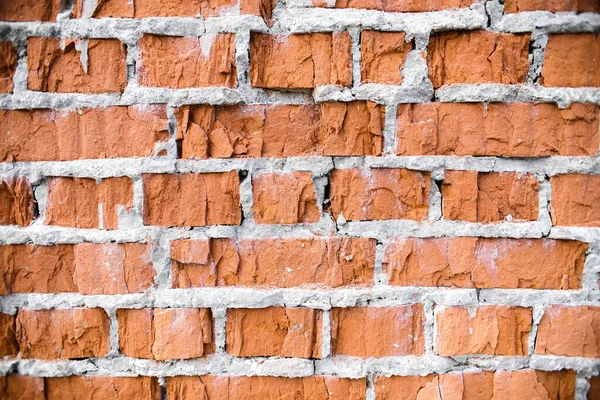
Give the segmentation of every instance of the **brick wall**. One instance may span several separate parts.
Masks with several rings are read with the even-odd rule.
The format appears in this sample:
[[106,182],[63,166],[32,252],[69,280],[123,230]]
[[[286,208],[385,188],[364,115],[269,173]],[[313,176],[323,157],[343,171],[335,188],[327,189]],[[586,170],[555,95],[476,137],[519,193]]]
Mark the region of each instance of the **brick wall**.
[[600,108],[600,4],[597,0],[426,0],[217,0],[103,0],[0,0],[0,362],[0,399],[288,399],[317,400],[466,399],[600,399],[600,181],[599,134]]

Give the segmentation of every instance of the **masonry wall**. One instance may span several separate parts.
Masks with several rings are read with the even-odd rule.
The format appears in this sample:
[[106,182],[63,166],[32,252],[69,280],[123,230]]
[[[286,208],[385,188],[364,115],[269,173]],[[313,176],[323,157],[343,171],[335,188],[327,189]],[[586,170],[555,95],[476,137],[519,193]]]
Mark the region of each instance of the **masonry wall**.
[[600,161],[598,157],[600,109],[600,1],[472,0],[286,0],[151,1],[145,0],[0,1],[0,384],[0,398],[13,399],[413,399],[600,399]]

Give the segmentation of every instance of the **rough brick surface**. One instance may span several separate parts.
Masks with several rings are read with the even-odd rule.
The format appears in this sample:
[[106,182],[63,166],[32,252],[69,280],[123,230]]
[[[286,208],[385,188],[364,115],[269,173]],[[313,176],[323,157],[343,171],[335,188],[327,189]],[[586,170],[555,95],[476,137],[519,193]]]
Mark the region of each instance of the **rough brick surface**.
[[600,226],[600,176],[596,175],[570,174],[553,176],[550,180],[552,189],[551,210],[552,221],[556,225],[585,226]]
[[193,17],[200,16],[205,17],[216,16],[226,12],[237,4],[237,0],[220,0],[213,2],[209,2],[198,0],[193,0],[183,3],[176,0],[164,0],[157,2],[150,0],[136,0],[135,3],[124,0],[106,0],[96,2],[92,8],[86,0],[76,0],[74,10],[74,18],[136,18],[159,17]]
[[330,179],[331,183],[330,195],[331,199],[331,208],[334,219],[338,219],[341,215],[347,220],[359,220],[407,219],[424,220],[428,214],[428,204],[430,184],[429,173],[414,171],[406,169],[373,169],[368,171],[357,169],[337,169],[332,171]]
[[366,391],[366,379],[347,379],[334,376],[317,376],[297,378],[258,376],[254,377],[236,376],[205,375],[203,376],[179,376],[166,378],[167,396],[168,400],[183,400],[191,398],[222,399],[235,399],[242,398],[250,400],[261,400],[267,398],[278,398],[282,397],[301,400],[364,400]]
[[528,337],[531,327],[532,312],[529,308],[502,306],[485,306],[477,308],[457,307],[443,308],[436,312],[436,322],[437,338],[435,352],[443,356],[453,356],[475,354],[483,354],[505,356],[523,356],[528,354]]
[[150,35],[144,35],[139,42],[141,57],[138,66],[139,84],[146,86],[155,86],[173,88],[190,88],[215,86],[236,87],[236,68],[234,38],[234,34],[206,34],[200,37],[177,37]]
[[200,158],[215,157],[219,158],[242,157],[284,157],[317,155],[346,156],[379,155],[382,150],[382,135],[385,113],[384,107],[372,102],[357,101],[348,103],[324,102],[317,105],[284,105],[208,106],[185,106],[177,109],[177,138],[181,140],[182,158]]
[[0,0],[0,21],[14,21],[18,22],[27,21],[55,21],[57,15],[61,10],[61,0],[22,0],[18,1],[8,0]]
[[561,0],[506,0],[504,9],[506,13],[514,13],[528,11],[536,11],[538,10],[554,12],[572,11],[585,12],[600,12],[600,3],[596,0],[571,0],[567,1]]
[[17,50],[13,43],[8,41],[0,41],[0,93],[12,93],[14,86],[13,79],[17,65]]
[[419,303],[410,306],[390,307],[370,307],[332,308],[330,315],[331,325],[332,353],[360,357],[380,357],[410,355],[419,355],[424,353],[423,308]]
[[132,157],[144,157],[155,155],[155,145],[168,139],[166,108],[162,105],[142,106],[91,108],[74,111],[32,110],[0,110],[0,122],[4,139],[0,144],[0,160],[9,162],[14,161],[58,161],[84,159]]
[[515,289],[520,288],[543,289],[580,289],[587,244],[575,241],[544,239],[510,239],[478,238],[398,238],[387,246],[383,269],[389,277],[389,283],[393,285],[410,286],[436,286]]
[[547,45],[542,73],[542,81],[545,86],[572,87],[600,87],[600,72],[597,67],[600,60],[600,34],[556,34],[550,36]]
[[402,84],[402,76],[401,72],[409,52],[412,50],[412,43],[406,41],[406,35],[402,32],[389,32],[363,31],[361,35],[361,65],[362,83]]
[[16,340],[15,323],[15,319],[14,315],[0,313],[0,356],[8,356],[17,355],[19,350],[18,345]]
[[214,342],[212,314],[210,309],[202,309],[183,308],[179,309],[117,309],[117,315],[119,326],[119,344],[121,353],[131,357],[161,360],[188,359],[201,357],[214,352]]
[[94,179],[54,177],[49,179],[48,188],[48,202],[45,221],[46,225],[53,225],[84,228],[117,229],[119,209],[130,211],[133,199],[133,184],[131,180],[125,177],[104,179],[98,184]]
[[20,178],[18,179],[0,179],[0,225],[11,225],[28,226],[37,216],[37,205],[33,195],[32,189],[27,178]]
[[265,88],[300,89],[307,89],[322,85],[335,85],[348,86],[352,83],[351,56],[351,40],[348,32],[334,32],[332,33],[321,33],[301,34],[285,36],[256,33],[252,34],[250,45],[250,78],[252,86]]
[[147,174],[143,175],[144,193],[144,225],[182,226],[200,226],[224,224],[229,225],[238,225],[241,219],[239,184],[239,178],[236,171],[224,173],[194,174]]
[[126,85],[126,55],[124,43],[114,39],[60,39],[36,37],[29,39],[27,48],[28,76],[28,88],[35,91],[54,92],[98,93],[107,92],[122,92]]
[[446,171],[442,186],[443,208],[443,219],[490,223],[504,221],[520,222],[537,220],[539,211],[539,181],[531,174],[507,173],[480,173],[473,171]]
[[557,155],[564,156],[574,156],[595,155],[598,151],[599,107],[593,104],[574,103],[562,110],[555,104],[509,103],[490,103],[486,105],[479,103],[425,103],[421,104],[399,105],[397,117],[397,147],[396,151],[398,155],[454,155],[536,157]]
[[297,357],[302,358],[322,358],[322,311],[305,308],[270,307],[263,309],[231,309],[227,310],[226,343],[227,352],[232,355],[244,357],[263,356]]
[[[471,0],[438,0],[428,1],[402,0],[335,0],[335,8],[356,8],[371,9],[392,12],[418,12],[437,11],[447,9],[463,8],[468,7],[475,1]],[[328,3],[321,0],[313,0],[313,4],[316,6],[326,5]]]
[[8,399],[48,400],[44,393],[44,379],[31,376],[23,375],[12,374],[0,377],[0,397]]
[[587,357],[596,358],[600,357],[600,307],[580,306],[549,306],[546,310],[539,324],[535,350],[537,354],[549,354],[553,355]]
[[109,319],[104,310],[97,308],[74,308],[76,309],[34,310],[20,310],[16,319],[16,326],[17,340],[21,350],[20,354],[23,358],[56,359],[99,357],[105,356],[109,350]]
[[294,172],[290,174],[264,174],[252,179],[253,191],[253,204],[254,218],[257,223],[274,224],[292,224],[304,222],[317,222],[321,216],[316,201],[316,195],[310,172]]
[[179,288],[209,286],[264,286],[279,287],[316,286],[337,287],[347,285],[372,284],[375,259],[375,240],[369,239],[336,237],[328,239],[293,239],[283,240],[273,239],[241,240],[235,241],[228,239],[190,240],[173,241],[171,245],[171,256],[173,268],[173,287]]
[[435,88],[448,84],[457,83],[493,83],[514,84],[525,83],[529,65],[528,58],[529,34],[508,34],[483,31],[465,31],[461,32],[447,32],[437,33],[430,38],[428,49],[428,56],[429,76]]

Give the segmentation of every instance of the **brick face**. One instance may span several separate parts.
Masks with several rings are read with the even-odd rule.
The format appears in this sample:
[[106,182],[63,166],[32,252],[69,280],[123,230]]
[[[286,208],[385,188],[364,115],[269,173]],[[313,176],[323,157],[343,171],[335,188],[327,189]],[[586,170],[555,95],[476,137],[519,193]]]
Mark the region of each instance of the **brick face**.
[[506,0],[504,9],[506,13],[514,13],[528,11],[538,11],[536,10],[555,12],[571,11],[586,12],[600,12],[600,4],[595,0],[579,0],[573,1],[551,0]]
[[[385,0],[381,1],[369,0],[335,0],[335,8],[349,8],[370,9],[391,12],[417,12],[438,11],[446,9],[466,8],[475,2],[472,0],[437,0],[424,2],[418,1],[409,1]],[[325,3],[318,0],[313,0],[314,6],[319,6]]]
[[12,93],[14,86],[13,79],[17,65],[17,51],[13,43],[8,41],[0,41],[0,93]]
[[31,224],[33,220],[37,218],[37,205],[33,195],[33,191],[27,178],[19,178],[17,179],[0,179],[0,225],[12,225],[27,226]]
[[[556,34],[550,36],[547,45],[542,73],[542,78],[544,86],[565,87],[600,87],[600,72],[597,67],[600,57],[600,35],[596,34]],[[570,73],[564,73],[564,71],[570,71]]]
[[600,198],[600,176],[594,175],[572,174],[556,175],[549,180],[552,188],[551,211],[553,225],[588,226],[600,226],[600,204],[598,201]]
[[363,31],[361,38],[361,47],[362,83],[402,84],[402,77],[401,72],[407,57],[413,46],[410,42],[406,43],[406,35],[402,32],[389,32]]
[[61,0],[26,0],[15,2],[8,0],[2,0],[0,3],[0,21],[13,21],[17,22],[30,21],[56,21],[56,16],[61,10]]

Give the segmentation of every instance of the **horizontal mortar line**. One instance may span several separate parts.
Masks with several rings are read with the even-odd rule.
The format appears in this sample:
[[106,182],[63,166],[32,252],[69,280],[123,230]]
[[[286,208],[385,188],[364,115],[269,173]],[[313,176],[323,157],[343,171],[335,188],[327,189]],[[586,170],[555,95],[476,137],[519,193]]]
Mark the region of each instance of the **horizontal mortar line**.
[[533,31],[537,29],[544,29],[551,33],[557,33],[596,32],[600,27],[600,14],[591,12],[582,13],[570,12],[558,12],[554,13],[546,11],[527,11],[529,12],[510,13],[506,13],[491,27],[502,32],[516,33]]
[[24,176],[38,178],[54,176],[65,176],[99,178],[127,176],[133,177],[149,173],[202,173],[238,171],[255,171],[263,173],[279,171],[311,171],[317,176],[325,175],[333,169],[363,168],[404,168],[427,172],[437,172],[441,170],[466,170],[484,172],[517,172],[551,176],[559,174],[574,173],[600,174],[600,155],[571,157],[567,156],[557,156],[533,158],[512,158],[477,156],[438,156],[432,155],[410,156],[385,155],[360,157],[304,156],[281,158],[232,158],[178,159],[158,157],[128,158],[84,159],[64,161],[0,162],[0,176],[9,177]]
[[163,362],[122,356],[76,360],[58,360],[54,361],[33,359],[7,360],[0,361],[0,374],[16,370],[21,374],[41,377],[88,376],[153,376],[160,377],[206,375],[301,377],[319,375],[334,375],[344,378],[361,378],[372,375],[387,375],[410,376],[434,373],[441,374],[451,372],[474,372],[500,370],[514,371],[533,368],[548,371],[558,371],[564,369],[571,369],[587,375],[600,367],[600,360],[590,358],[536,355],[517,357],[489,357],[482,356],[462,357],[462,363],[450,358],[433,355],[415,356],[401,356],[377,358],[366,358],[335,356],[317,360],[295,358],[263,357],[235,357],[224,354],[216,354],[201,359],[185,360],[176,360]]
[[24,308],[32,310],[65,309],[76,307],[113,309],[118,308],[201,308],[216,307],[239,308],[261,308],[273,306],[303,307],[327,310],[333,307],[349,307],[366,306],[383,307],[402,306],[431,301],[440,306],[458,306],[477,307],[491,305],[505,305],[527,307],[557,305],[597,306],[598,302],[589,300],[589,291],[585,290],[488,289],[471,289],[439,287],[391,286],[378,285],[374,286],[342,287],[333,289],[224,287],[212,287],[181,289],[163,289],[149,290],[145,293],[114,295],[84,295],[77,293],[51,293],[11,294],[0,297],[0,307],[4,312],[13,313],[18,309]]

